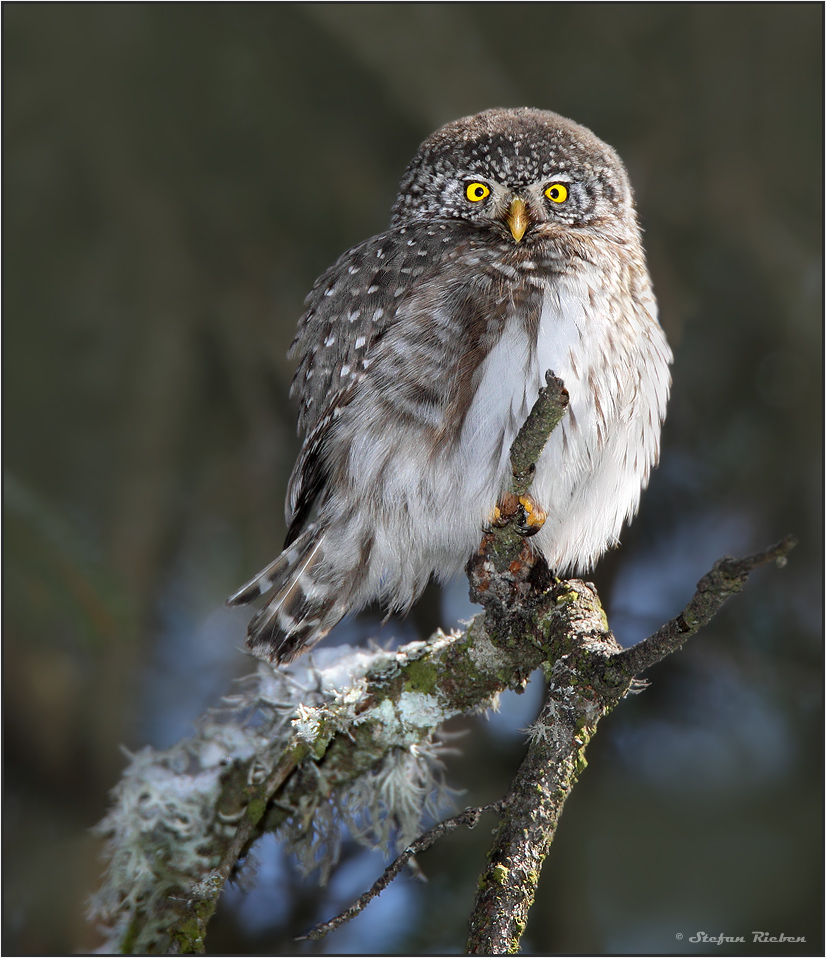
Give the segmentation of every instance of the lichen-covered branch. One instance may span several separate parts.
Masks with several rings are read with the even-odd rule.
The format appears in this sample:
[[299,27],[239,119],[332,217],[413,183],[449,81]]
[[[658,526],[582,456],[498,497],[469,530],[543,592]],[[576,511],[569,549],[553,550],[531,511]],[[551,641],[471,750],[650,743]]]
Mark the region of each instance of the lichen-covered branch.
[[463,631],[404,646],[397,653],[333,649],[325,667],[310,665],[278,670],[263,662],[221,709],[202,717],[196,735],[161,753],[148,748],[135,755],[113,795],[113,806],[97,830],[108,839],[109,864],[105,880],[93,903],[93,916],[111,928],[109,944],[114,951],[157,953],[202,951],[206,926],[225,884],[262,829],[277,828],[308,869],[329,870],[336,859],[342,821],[371,845],[388,845],[394,836],[405,845],[418,835],[425,811],[435,812],[442,784],[438,729],[450,716],[488,709],[502,690],[523,684],[543,656],[538,649],[525,649],[519,661],[492,648],[479,615]]
[[437,730],[450,717],[489,709],[503,689],[523,687],[532,672],[550,657],[578,617],[584,622],[602,621],[592,594],[583,588],[578,596],[569,582],[550,585],[533,629],[527,616],[524,629],[499,646],[493,645],[481,613],[459,632],[408,645],[395,652],[332,649],[315,655],[316,664],[277,670],[264,662],[219,709],[202,717],[195,735],[162,752],[147,748],[134,755],[113,795],[112,807],[97,830],[107,838],[109,862],[104,882],[94,899],[92,914],[110,929],[109,949],[129,953],[189,953],[202,951],[206,927],[225,884],[263,829],[276,829],[307,868],[328,871],[336,859],[342,822],[371,846],[409,845],[421,831],[421,820],[445,792]]
[[[408,849],[386,874],[385,886],[410,856],[450,828],[444,823],[417,840],[424,817],[436,817],[449,791],[444,781],[439,727],[451,717],[489,709],[503,690],[523,688],[533,670],[543,667],[549,684],[545,709],[531,731],[528,755],[507,796],[496,805],[502,816],[471,922],[469,952],[500,953],[516,950],[562,806],[584,764],[584,750],[600,719],[624,696],[637,673],[677,648],[712,615],[755,566],[785,556],[791,540],[748,560],[720,560],[683,614],[634,649],[621,650],[613,638],[593,586],[577,580],[557,581],[519,529],[517,514],[504,511],[467,567],[472,595],[485,609],[460,631],[409,644],[395,652],[338,648],[318,651],[286,669],[263,663],[215,710],[202,717],[193,736],[162,752],[147,748],[132,756],[98,832],[106,837],[108,868],[90,912],[109,931],[108,950],[124,953],[203,953],[206,928],[224,887],[264,830],[275,830],[307,871],[318,868],[322,882],[337,860],[343,824],[355,838],[373,847]],[[535,461],[568,403],[563,385],[551,375],[512,450],[513,500],[528,494]],[[353,914],[379,892],[379,888],[367,893]]]
[[619,698],[600,694],[590,686],[591,666],[620,650],[612,635],[606,628],[594,587],[582,582],[567,582],[570,598],[566,609],[571,616],[572,628],[561,644],[568,650],[546,664],[549,679],[545,705],[529,732],[529,749],[504,801],[502,814],[482,877],[470,922],[467,954],[515,954],[527,923],[528,911],[532,905],[544,860],[548,852],[565,802],[585,764],[585,750],[601,718],[611,709]]

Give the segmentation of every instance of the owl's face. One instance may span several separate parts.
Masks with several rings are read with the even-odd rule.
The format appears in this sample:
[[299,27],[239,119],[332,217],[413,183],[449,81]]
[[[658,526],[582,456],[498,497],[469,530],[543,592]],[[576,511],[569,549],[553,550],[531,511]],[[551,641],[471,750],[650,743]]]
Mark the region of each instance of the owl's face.
[[523,108],[515,110],[491,110],[447,125],[425,140],[405,173],[393,211],[393,226],[424,218],[460,219],[514,243],[538,241],[571,229],[618,239],[636,227],[631,191],[623,165],[614,151],[585,128],[550,112]]

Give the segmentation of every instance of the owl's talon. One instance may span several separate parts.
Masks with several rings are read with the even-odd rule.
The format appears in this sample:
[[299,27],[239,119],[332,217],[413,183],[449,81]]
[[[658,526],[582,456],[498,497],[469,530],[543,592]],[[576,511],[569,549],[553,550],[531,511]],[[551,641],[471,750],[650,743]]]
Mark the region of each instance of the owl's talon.
[[490,525],[501,528],[512,523],[516,529],[522,536],[529,537],[535,534],[544,524],[547,514],[530,495],[516,496],[512,493],[505,493],[494,509],[490,521]]
[[503,500],[495,506],[488,522],[489,527],[501,528],[509,524],[513,516],[513,509],[508,510],[507,502],[507,498],[503,496]]
[[526,537],[534,536],[543,526],[547,517],[547,512],[529,495],[519,497],[515,525],[520,534]]

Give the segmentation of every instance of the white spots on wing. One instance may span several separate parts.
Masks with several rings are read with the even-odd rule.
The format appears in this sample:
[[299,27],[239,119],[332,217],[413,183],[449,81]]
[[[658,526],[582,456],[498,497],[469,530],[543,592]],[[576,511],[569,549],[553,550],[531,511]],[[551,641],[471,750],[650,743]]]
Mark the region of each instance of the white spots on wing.
[[[508,263],[503,262],[493,264],[495,269],[502,275],[514,282],[518,282],[521,279],[519,270]],[[474,259],[476,263],[486,262],[488,258],[477,254]]]
[[331,347],[336,341],[336,337],[334,333],[331,333],[327,338],[324,343],[324,347]]
[[372,320],[375,324],[382,319],[384,315],[384,307],[377,307],[373,315]]
[[404,294],[407,290],[403,287],[397,287],[393,293],[394,299]]
[[360,266],[355,264],[351,264],[348,268],[348,272],[350,275],[354,275],[359,272]]
[[354,346],[357,350],[363,348],[366,342],[366,338],[363,336],[358,336],[355,341]]
[[276,617],[279,630],[287,635],[291,634],[297,625],[299,624],[297,619],[285,611],[282,606],[278,611]]
[[372,284],[367,290],[367,294],[372,294],[378,291],[380,287],[376,284]]
[[340,371],[340,375],[342,379],[346,378],[351,373],[351,368],[347,363],[341,367]]
[[361,313],[361,309],[357,307],[357,309],[349,311],[347,318],[350,323],[355,322],[359,317]]

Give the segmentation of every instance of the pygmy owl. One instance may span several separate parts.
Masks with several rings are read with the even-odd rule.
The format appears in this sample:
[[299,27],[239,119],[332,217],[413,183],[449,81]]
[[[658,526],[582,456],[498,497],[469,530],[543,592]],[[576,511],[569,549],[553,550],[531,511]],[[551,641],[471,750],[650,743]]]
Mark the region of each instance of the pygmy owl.
[[279,557],[227,601],[237,606],[265,594],[269,600],[249,624],[248,647],[262,658],[285,663],[323,637],[347,613],[377,599],[393,610],[407,610],[433,575],[443,581],[465,567],[509,482],[511,443],[537,397],[547,369],[563,380],[570,397],[568,409],[537,462],[531,493],[544,522],[531,540],[557,574],[587,570],[617,538],[625,520],[632,518],[659,452],[659,439],[669,391],[671,353],[659,324],[627,174],[616,153],[587,129],[551,112],[525,108],[491,110],[447,124],[424,141],[402,178],[389,229],[346,252],[313,286],[291,351],[299,360],[291,393],[300,401],[299,428],[306,436],[288,486],[286,547]]

